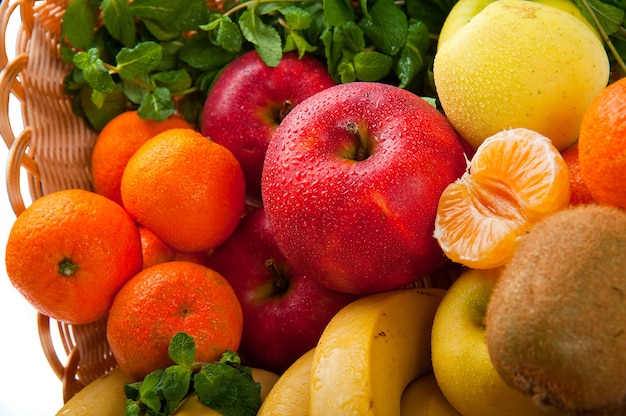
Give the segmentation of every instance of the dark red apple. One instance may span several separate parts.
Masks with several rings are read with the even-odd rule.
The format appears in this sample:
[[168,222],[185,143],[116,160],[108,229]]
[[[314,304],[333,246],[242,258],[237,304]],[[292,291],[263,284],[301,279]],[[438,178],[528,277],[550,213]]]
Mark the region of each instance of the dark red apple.
[[291,265],[331,289],[358,294],[368,294],[397,288],[415,281],[439,268],[444,262],[445,258],[433,235],[438,200],[445,187],[463,174],[466,168],[465,144],[443,115],[421,97],[397,87],[380,83],[354,82],[329,88],[302,102],[289,113],[277,129],[268,147],[262,179],[262,193],[267,219],[278,245]]
[[286,53],[277,67],[269,67],[260,58],[256,50],[244,54],[227,65],[210,90],[205,102],[201,126],[202,133],[229,149],[239,161],[246,179],[248,201],[257,205],[261,203],[261,175],[266,148],[274,131],[286,114],[298,103],[310,96],[335,84],[328,72],[326,64],[307,54],[300,59],[296,53]]
[[344,306],[357,298],[353,295],[333,291],[291,268],[278,248],[268,226],[263,208],[257,208],[243,218],[233,235],[222,245],[215,249],[209,260],[209,266],[224,276],[231,284],[241,303],[244,317],[244,324],[239,353],[246,365],[273,371],[280,374],[300,356],[315,346],[323,330],[332,317]]

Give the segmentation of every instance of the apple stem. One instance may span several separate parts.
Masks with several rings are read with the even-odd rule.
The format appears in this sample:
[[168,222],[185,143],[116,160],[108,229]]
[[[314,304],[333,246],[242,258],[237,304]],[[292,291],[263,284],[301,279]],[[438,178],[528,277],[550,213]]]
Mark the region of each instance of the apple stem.
[[277,266],[273,258],[265,260],[265,266],[272,275],[273,277],[273,284],[278,293],[282,293],[286,292],[289,286],[289,281],[285,277],[280,271]]
[[360,133],[357,124],[352,122],[346,123],[346,128],[356,139],[357,144],[354,155],[354,160],[359,161],[363,161],[369,156],[369,152],[362,135]]
[[283,103],[282,107],[279,112],[279,123],[282,122],[282,121],[293,108],[293,104],[291,100],[285,100]]

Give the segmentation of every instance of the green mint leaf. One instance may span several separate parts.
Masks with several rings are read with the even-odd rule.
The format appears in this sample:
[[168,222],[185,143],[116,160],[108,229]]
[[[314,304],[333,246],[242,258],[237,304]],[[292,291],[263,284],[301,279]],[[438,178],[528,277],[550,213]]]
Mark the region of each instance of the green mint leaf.
[[139,416],[140,414],[141,409],[137,402],[134,401],[130,399],[126,401],[125,407],[125,411],[124,416]]
[[341,83],[345,83],[357,81],[356,75],[356,71],[353,63],[351,60],[345,59],[340,62],[337,69],[341,82]]
[[283,51],[288,52],[294,50],[298,50],[298,55],[301,59],[307,52],[313,52],[317,50],[317,47],[312,45],[308,43],[306,39],[299,34],[299,33],[295,31],[290,31],[285,40],[285,45]]
[[180,32],[173,30],[168,29],[162,26],[158,23],[151,20],[141,20],[142,24],[153,37],[160,41],[169,41],[178,39],[180,36]]
[[187,368],[192,368],[194,364],[196,353],[195,342],[193,338],[184,332],[177,332],[172,338],[169,345],[168,350],[169,357],[177,364]]
[[227,416],[255,416],[261,404],[260,393],[260,384],[254,380],[249,367],[239,367],[232,365],[232,362],[221,362],[205,364],[200,371],[194,375],[194,386],[200,400],[203,404],[216,410]]
[[282,58],[282,43],[281,38],[277,30],[273,27],[264,23],[258,15],[254,11],[254,9],[248,9],[242,13],[239,19],[239,26],[244,37],[250,42],[254,44],[259,55],[265,64],[271,67],[276,67]]
[[209,18],[210,10],[204,0],[135,0],[130,3],[131,12],[137,17],[147,22],[151,22],[153,27],[157,26],[168,32],[176,33],[180,33],[197,29],[199,25],[206,23]]
[[344,49],[350,52],[356,53],[364,49],[366,45],[364,32],[353,22],[349,22],[339,27],[335,28],[335,32],[333,38],[333,42],[338,44]]
[[95,29],[97,25],[99,14],[99,9],[98,5],[90,0],[71,0],[67,6],[62,21],[62,32],[72,46],[78,49],[86,49],[91,46],[95,35]]
[[138,44],[132,48],[122,48],[116,57],[117,64],[116,69],[122,79],[127,79],[142,78],[157,67],[161,61],[162,53],[162,47],[156,42],[147,41]]
[[158,121],[163,121],[175,113],[175,106],[172,100],[170,92],[166,87],[157,87],[154,91],[147,94],[137,109],[138,113],[141,118],[150,119]]
[[113,91],[115,84],[111,75],[100,58],[100,54],[97,48],[92,48],[85,52],[79,52],[74,56],[73,61],[78,69],[82,70],[83,76],[85,80],[94,90],[105,93]]
[[[624,22],[625,15],[626,11],[625,10],[611,4],[603,2],[599,0],[587,0],[587,3],[592,10],[600,25],[607,35],[612,35],[617,32],[620,27]],[[594,22],[589,11],[581,0],[575,0],[577,6],[584,17],[594,25]],[[626,7],[626,5],[622,5],[622,7]]]
[[370,18],[364,18],[359,25],[365,33],[373,42],[377,49],[386,54],[394,56],[399,52],[406,42],[408,29],[408,23],[407,18],[403,11],[394,4],[393,0],[377,0],[371,8]]
[[131,47],[135,44],[136,32],[134,19],[130,9],[128,0],[103,0],[101,5],[103,14],[103,23],[111,36],[127,47]]
[[95,90],[92,90],[91,96],[91,100],[98,109],[100,109],[103,107],[107,97],[106,93],[99,92]]
[[354,8],[349,0],[323,0],[323,5],[324,15],[328,24],[331,26],[339,26],[345,24],[345,23],[354,21]]
[[418,73],[424,67],[426,59],[426,54],[430,45],[430,35],[428,29],[424,23],[419,21],[411,21],[408,30],[408,35],[406,44],[402,50],[395,65],[395,73],[400,81],[399,88],[405,88],[411,82]]
[[160,391],[165,402],[165,409],[168,414],[172,413],[189,392],[191,382],[192,372],[191,368],[179,365],[175,365],[166,368],[162,375],[157,388]]
[[199,27],[209,33],[209,40],[215,45],[220,47],[228,52],[238,52],[242,49],[243,39],[239,26],[231,20],[229,16],[218,14],[214,14],[211,21],[207,24]]
[[340,82],[350,82],[351,76],[345,77],[346,71],[346,67],[340,70],[339,66],[341,62],[350,62],[349,65],[352,66],[352,58],[355,53],[364,49],[365,45],[364,32],[352,21],[333,28],[323,33],[321,38],[325,47],[325,54],[328,70],[335,80],[343,80]]
[[358,52],[354,57],[354,66],[357,79],[363,81],[378,81],[387,76],[391,69],[393,64],[392,58],[379,52],[373,51]]
[[[143,83],[136,82],[136,80],[122,80],[123,90],[124,94],[130,102],[138,105],[142,103],[146,96],[150,91],[144,87]],[[147,77],[144,82],[149,83],[149,79]]]
[[60,56],[62,61],[66,63],[71,64],[73,63],[73,58],[76,52],[72,49],[68,43],[62,40],[60,40],[59,45]]
[[241,364],[241,360],[238,354],[235,352],[228,350],[222,354],[222,355],[219,362],[225,364],[227,364],[234,367],[239,368]]
[[162,86],[168,88],[170,92],[176,94],[184,91],[191,87],[192,83],[192,79],[188,71],[184,69],[180,69],[176,70],[173,70],[161,72],[154,74],[152,78],[158,86]]
[[161,403],[161,399],[160,390],[156,387],[160,384],[161,377],[165,370],[163,368],[152,372],[144,377],[139,388],[139,400],[150,409],[156,412],[160,412],[162,404]]
[[207,34],[203,32],[199,32],[188,40],[181,49],[179,55],[179,59],[191,67],[206,72],[211,72],[222,68],[236,57],[238,53],[226,51],[220,47],[213,44],[207,40]]
[[141,381],[137,381],[139,382],[134,382],[126,383],[124,386],[124,391],[127,398],[132,401],[137,401],[139,398],[139,390],[141,385]]
[[289,6],[285,7],[281,7],[279,10],[285,19],[285,21],[290,30],[297,30],[308,29],[312,22],[312,15],[308,11],[296,6]]
[[178,55],[184,44],[179,41],[164,41],[159,43],[162,49],[162,55],[161,60],[159,64],[155,69],[157,71],[165,71],[177,69],[182,66],[178,59]]

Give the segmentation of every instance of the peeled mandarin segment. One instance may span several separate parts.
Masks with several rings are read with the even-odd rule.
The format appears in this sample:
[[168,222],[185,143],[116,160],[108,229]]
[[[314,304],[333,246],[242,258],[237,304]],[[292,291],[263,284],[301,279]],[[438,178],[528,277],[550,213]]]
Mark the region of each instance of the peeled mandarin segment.
[[489,143],[479,148],[471,162],[471,173],[477,183],[490,182],[495,179],[506,183],[507,188],[511,195],[519,204],[526,215],[534,220],[544,216],[567,205],[570,197],[569,186],[563,186],[569,179],[568,168],[560,153],[551,143],[550,139],[530,130],[518,128],[501,132],[487,139]]
[[470,267],[485,269],[501,266],[511,258],[519,239],[535,223],[547,215],[568,206],[570,197],[569,178],[567,166],[560,153],[551,143],[549,139],[531,130],[519,128],[501,132],[485,140],[471,160],[469,170],[457,181],[446,188],[441,196],[437,212],[434,235],[445,254],[452,260]]
[[503,259],[509,258],[512,254],[516,239],[519,233],[520,224],[513,219],[494,216],[494,212],[487,208],[477,193],[472,191],[478,186],[474,183],[468,185],[472,180],[467,176],[448,186],[444,192],[445,197],[440,198],[435,225],[435,236],[445,254],[453,261],[474,268],[495,268],[502,264]]

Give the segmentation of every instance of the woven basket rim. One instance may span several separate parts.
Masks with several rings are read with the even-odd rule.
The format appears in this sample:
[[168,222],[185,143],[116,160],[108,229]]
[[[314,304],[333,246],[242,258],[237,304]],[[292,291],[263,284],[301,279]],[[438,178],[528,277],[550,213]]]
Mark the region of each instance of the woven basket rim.
[[[85,123],[71,112],[71,102],[63,94],[62,81],[65,68],[58,55],[58,35],[61,17],[69,0],[6,0],[0,4],[0,135],[9,150],[6,170],[9,201],[16,216],[26,209],[26,201],[33,201],[46,194],[60,189],[75,188],[91,189],[89,159],[96,133],[88,128]],[[106,341],[106,318],[87,325],[71,325],[60,322],[38,313],[37,326],[42,349],[51,368],[63,383],[63,401],[67,400],[89,383],[117,366]],[[9,19],[18,12],[21,19],[14,58],[8,59],[6,39]],[[10,122],[10,97],[16,98],[20,105],[23,122],[23,129],[16,133]],[[29,195],[24,195],[20,176],[26,173]],[[60,347],[52,340],[58,338],[62,341]]]

